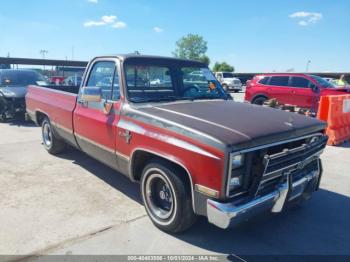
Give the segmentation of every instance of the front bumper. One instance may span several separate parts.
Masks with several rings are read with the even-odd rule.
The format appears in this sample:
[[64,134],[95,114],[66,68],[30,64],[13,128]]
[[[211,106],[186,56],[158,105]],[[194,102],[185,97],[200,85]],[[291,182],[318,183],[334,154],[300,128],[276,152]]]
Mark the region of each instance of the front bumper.
[[317,189],[322,171],[319,169],[311,172],[299,180],[292,182],[287,176],[286,182],[280,185],[278,189],[266,195],[257,198],[244,204],[236,205],[233,203],[222,203],[209,199],[207,201],[207,214],[209,222],[221,228],[225,229],[231,226],[237,222],[239,222],[253,216],[255,214],[263,211],[270,210],[275,213],[281,212],[286,202],[302,196],[305,192],[308,196]]
[[9,118],[13,118],[16,114],[21,113],[25,113],[25,98],[9,97],[0,96],[0,115],[3,116],[1,117],[6,119]]
[[228,85],[228,89],[231,90],[236,90],[241,91],[242,89],[242,85]]

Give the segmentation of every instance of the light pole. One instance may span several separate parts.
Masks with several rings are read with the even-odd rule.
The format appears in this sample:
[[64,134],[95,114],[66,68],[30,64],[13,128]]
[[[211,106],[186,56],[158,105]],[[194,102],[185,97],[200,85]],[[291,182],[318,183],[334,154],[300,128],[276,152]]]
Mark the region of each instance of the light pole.
[[[41,49],[40,52],[41,56],[42,54],[43,59],[45,59],[45,56],[48,52],[48,50]],[[44,66],[44,72],[45,70],[45,64]]]
[[311,62],[311,60],[308,60],[306,66],[306,72],[310,71],[309,70],[309,66]]

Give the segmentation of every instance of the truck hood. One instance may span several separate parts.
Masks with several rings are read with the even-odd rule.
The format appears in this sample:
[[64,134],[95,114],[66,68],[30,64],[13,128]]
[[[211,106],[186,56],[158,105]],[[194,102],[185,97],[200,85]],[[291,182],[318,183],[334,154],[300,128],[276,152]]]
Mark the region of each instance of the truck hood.
[[222,142],[226,146],[230,146],[237,149],[258,146],[295,138],[324,130],[327,125],[323,122],[313,118],[300,115],[295,113],[291,113],[280,110],[249,104],[230,101],[209,100],[201,101],[174,103],[153,106],[140,109],[149,115],[179,124],[185,128],[191,128]]
[[10,98],[24,98],[27,92],[27,87],[20,86],[16,87],[18,86],[14,87],[0,87],[0,93],[2,93],[5,97]]

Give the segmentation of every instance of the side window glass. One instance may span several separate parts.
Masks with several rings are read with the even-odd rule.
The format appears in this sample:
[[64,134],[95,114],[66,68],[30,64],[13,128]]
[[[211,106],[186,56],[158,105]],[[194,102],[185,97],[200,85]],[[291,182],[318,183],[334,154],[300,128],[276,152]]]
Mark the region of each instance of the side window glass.
[[258,82],[261,84],[266,85],[269,79],[269,77],[264,77]]
[[274,76],[272,77],[271,77],[269,85],[278,86],[288,86],[289,77],[287,76]]
[[102,91],[102,97],[106,100],[111,99],[112,89],[113,78],[115,69],[115,63],[111,61],[102,61],[100,62],[96,62],[93,66],[92,70],[90,72],[89,78],[87,84],[87,86],[91,86],[100,87]]
[[303,77],[293,77],[291,82],[291,86],[293,87],[300,88],[309,88],[310,86],[310,81],[307,79]]

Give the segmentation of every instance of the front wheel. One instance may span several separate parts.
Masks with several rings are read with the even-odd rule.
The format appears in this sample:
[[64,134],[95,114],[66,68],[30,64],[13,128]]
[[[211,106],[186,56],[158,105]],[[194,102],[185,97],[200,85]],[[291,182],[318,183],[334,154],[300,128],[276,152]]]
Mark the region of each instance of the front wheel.
[[45,118],[42,123],[42,136],[43,144],[46,150],[51,154],[57,154],[63,152],[66,146],[65,142],[60,139],[53,131],[51,124],[48,118]]
[[185,231],[195,223],[196,216],[193,211],[191,199],[190,189],[180,177],[181,174],[176,173],[173,166],[164,161],[159,160],[155,160],[147,164],[143,171],[141,179],[141,192],[146,211],[155,226],[167,232],[174,233],[179,233]]
[[253,104],[259,105],[263,105],[264,103],[264,102],[268,100],[266,97],[258,97],[254,99],[252,103]]

